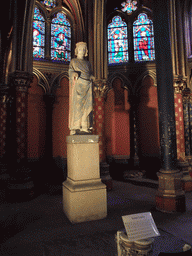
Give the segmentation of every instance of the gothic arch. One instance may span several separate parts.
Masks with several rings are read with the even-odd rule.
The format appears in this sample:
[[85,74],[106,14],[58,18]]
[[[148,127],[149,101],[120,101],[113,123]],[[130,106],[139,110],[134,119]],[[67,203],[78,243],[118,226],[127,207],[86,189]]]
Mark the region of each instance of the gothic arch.
[[130,92],[132,91],[132,84],[130,80],[124,75],[118,72],[118,73],[116,72],[109,76],[108,80],[109,84],[109,89],[108,91],[114,88],[112,88],[113,81],[117,78],[119,78],[122,82],[122,87]]
[[64,72],[60,74],[55,77],[51,83],[50,87],[51,89],[49,90],[54,91],[58,88],[59,85],[60,87],[60,83],[63,78],[67,78],[69,81],[69,77],[67,72]]
[[139,76],[135,83],[133,88],[135,96],[136,95],[138,95],[140,91],[143,86],[143,82],[146,77],[149,76],[153,79],[154,85],[155,86],[157,86],[156,73],[156,72],[149,70],[146,71]]
[[44,92],[47,93],[45,92],[50,92],[50,87],[48,79],[46,78],[42,72],[35,68],[33,70],[33,74],[37,77],[38,81],[38,85],[43,88]]
[[63,4],[64,3],[68,6],[75,21],[76,31],[78,31],[76,40],[79,41],[83,41],[85,33],[85,29],[83,17],[80,2],[79,4],[79,0],[63,0]]

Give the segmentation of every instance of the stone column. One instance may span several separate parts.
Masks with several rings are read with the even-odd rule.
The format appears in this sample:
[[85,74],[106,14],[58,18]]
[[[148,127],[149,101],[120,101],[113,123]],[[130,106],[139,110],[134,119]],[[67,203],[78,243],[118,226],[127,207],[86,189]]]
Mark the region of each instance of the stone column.
[[27,130],[28,96],[28,90],[29,86],[33,79],[33,75],[27,72],[21,71],[16,71],[10,75],[10,86],[12,101],[9,105],[9,109],[8,113],[10,120],[10,131],[8,139],[9,143],[9,147],[8,153],[11,158],[8,169],[9,169],[10,179],[8,186],[8,200],[19,201],[33,196],[34,191],[34,187],[31,170],[28,168],[27,157]]
[[112,189],[112,180],[109,173],[109,166],[106,162],[106,156],[105,149],[106,151],[105,143],[104,124],[105,101],[104,97],[107,87],[107,85],[106,80],[97,80],[96,82],[95,80],[94,95],[94,121],[93,119],[94,127],[94,134],[99,135],[99,149],[100,169],[100,173],[102,181],[107,185],[107,189]]
[[154,21],[155,43],[156,60],[157,80],[158,99],[159,111],[160,144],[161,146],[161,162],[162,164],[161,169],[158,174],[159,182],[158,191],[156,197],[156,208],[161,211],[166,212],[181,212],[185,211],[185,194],[182,188],[182,172],[177,167],[177,157],[176,136],[175,119],[174,100],[173,77],[172,57],[171,53],[170,26],[170,22],[169,18],[172,1],[158,0],[154,4]]

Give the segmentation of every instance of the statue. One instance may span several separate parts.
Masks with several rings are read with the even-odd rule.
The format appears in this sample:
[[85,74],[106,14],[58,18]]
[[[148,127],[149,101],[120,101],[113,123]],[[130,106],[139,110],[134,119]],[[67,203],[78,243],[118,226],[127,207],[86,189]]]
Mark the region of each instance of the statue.
[[69,123],[70,135],[79,135],[90,134],[93,127],[93,96],[92,83],[95,79],[92,73],[91,66],[90,62],[84,59],[84,57],[88,56],[88,51],[86,42],[80,42],[76,44],[75,55],[78,57],[72,59],[69,66]]

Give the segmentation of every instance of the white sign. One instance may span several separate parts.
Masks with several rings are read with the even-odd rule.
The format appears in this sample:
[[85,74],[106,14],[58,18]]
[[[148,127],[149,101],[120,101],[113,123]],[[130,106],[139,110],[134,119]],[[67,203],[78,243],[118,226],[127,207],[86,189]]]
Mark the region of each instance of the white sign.
[[151,238],[153,237],[160,236],[160,234],[158,230],[157,229],[156,225],[150,212],[145,212],[147,213],[131,214],[133,215],[122,216],[122,217],[127,234],[128,240],[131,241],[137,241],[143,239]]

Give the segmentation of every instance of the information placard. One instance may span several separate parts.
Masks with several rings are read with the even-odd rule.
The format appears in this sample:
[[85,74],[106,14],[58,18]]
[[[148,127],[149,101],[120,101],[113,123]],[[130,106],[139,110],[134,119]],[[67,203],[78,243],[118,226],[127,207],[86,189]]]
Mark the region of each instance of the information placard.
[[160,236],[160,234],[153,219],[152,214],[149,212],[145,212],[147,213],[131,214],[133,215],[122,216],[122,217],[127,234],[127,236],[129,241],[137,241],[143,239],[151,238],[153,237]]

